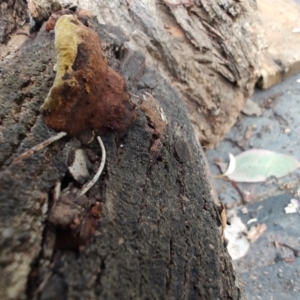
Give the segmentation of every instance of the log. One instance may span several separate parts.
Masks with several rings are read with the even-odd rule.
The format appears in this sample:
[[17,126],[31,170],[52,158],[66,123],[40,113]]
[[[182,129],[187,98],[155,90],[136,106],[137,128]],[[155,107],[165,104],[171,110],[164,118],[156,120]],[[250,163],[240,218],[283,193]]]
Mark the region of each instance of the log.
[[[261,73],[265,43],[257,12],[256,1],[216,0],[126,0],[107,0],[99,2],[98,0],[76,0],[72,2],[91,11],[101,23],[121,27],[129,38],[127,45],[143,52],[149,64],[154,64],[180,95],[185,104],[197,135],[203,147],[207,149],[212,148],[219,143],[235,122],[247,98],[252,95],[254,86]],[[53,0],[30,0],[31,3],[36,3],[35,7],[40,7],[40,13],[35,17],[39,22],[49,10],[50,5],[57,2]]]
[[208,149],[218,144],[233,125],[246,99],[252,94],[254,86],[260,73],[262,58],[261,52],[264,45],[258,25],[255,1],[236,1],[232,0],[218,1],[195,0],[127,1],[127,6],[120,0],[106,1],[104,5],[95,0],[77,0],[77,3],[96,14],[99,21],[108,24],[117,24],[131,33],[131,43],[143,52],[152,63],[156,64],[165,77],[176,89],[185,103],[195,130],[202,146]]
[[[34,40],[30,40],[15,56],[0,62],[0,123],[0,258],[1,262],[0,299],[204,299],[245,299],[239,276],[235,273],[219,230],[220,218],[216,205],[205,158],[182,97],[181,83],[171,84],[170,79],[179,69],[179,52],[170,54],[158,44],[167,45],[170,38],[159,35],[152,39],[157,29],[149,24],[148,37],[141,30],[154,15],[151,10],[136,11],[138,3],[133,1],[127,5],[119,4],[115,17],[127,8],[123,21],[100,24],[95,20],[89,20],[88,25],[97,32],[110,67],[119,72],[126,82],[132,101],[136,105],[137,119],[125,135],[108,131],[102,137],[107,153],[105,169],[100,179],[86,195],[76,196],[83,184],[82,180],[73,178],[69,168],[78,150],[83,153],[90,177],[96,173],[101,155],[97,141],[91,141],[89,133],[74,137],[67,136],[19,163],[12,163],[16,157],[33,146],[55,134],[44,122],[39,110],[53,83],[55,75],[53,68],[55,64],[54,32],[47,32],[44,24]],[[224,75],[202,75],[209,71],[218,74],[215,69],[205,66],[201,76],[209,76],[197,88],[205,89],[205,83],[211,87]],[[255,75],[249,64],[233,68],[229,73],[249,75],[248,88]],[[246,76],[238,83],[230,83],[232,90],[246,93]],[[165,17],[180,6],[159,5],[161,12]],[[126,21],[128,25],[134,21],[139,32],[127,31],[134,25],[120,26]],[[108,17],[114,1],[102,6]],[[180,42],[192,48],[189,39],[181,35]],[[213,8],[216,2],[212,1],[204,9]],[[203,55],[211,50],[206,49],[196,55]],[[61,190],[60,197],[57,192],[59,186]]]

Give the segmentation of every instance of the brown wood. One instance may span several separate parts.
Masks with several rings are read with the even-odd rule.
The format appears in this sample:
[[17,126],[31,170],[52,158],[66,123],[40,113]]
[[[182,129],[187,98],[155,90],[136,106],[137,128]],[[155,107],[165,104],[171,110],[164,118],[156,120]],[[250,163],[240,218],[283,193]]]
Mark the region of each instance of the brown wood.
[[[191,120],[202,145],[207,148],[211,148],[220,142],[234,123],[246,99],[251,95],[260,70],[261,62],[261,38],[257,26],[255,1],[235,1],[229,0],[221,1],[184,1],[178,0],[158,1],[128,1],[127,7],[119,0],[108,1],[104,6],[98,5],[96,0],[81,1],[77,2],[94,12],[95,12],[99,20],[108,24],[117,24],[127,29],[132,36],[131,42],[142,51],[152,63],[156,64],[164,75],[180,94],[188,109]],[[186,5],[177,5],[181,3]]]
[[[214,0],[115,0],[77,0],[73,2],[88,10],[98,17],[99,22],[123,28],[130,39],[126,46],[140,50],[151,64],[156,65],[162,75],[179,93],[187,108],[196,133],[203,147],[211,148],[220,142],[235,122],[245,101],[253,92],[254,86],[261,72],[262,60],[262,49],[266,46],[259,22],[255,0],[245,1],[226,0],[222,1]],[[31,0],[41,11],[38,20],[48,12],[53,0]]]

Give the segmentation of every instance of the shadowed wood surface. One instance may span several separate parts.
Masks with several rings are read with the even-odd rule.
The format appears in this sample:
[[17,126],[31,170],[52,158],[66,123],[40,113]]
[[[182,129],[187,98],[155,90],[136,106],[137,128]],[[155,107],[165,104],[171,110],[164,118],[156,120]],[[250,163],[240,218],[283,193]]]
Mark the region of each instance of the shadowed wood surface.
[[[35,40],[24,46],[19,55],[1,62],[0,113],[1,122],[0,133],[0,205],[1,235],[0,239],[1,263],[0,299],[219,299],[242,299],[228,254],[220,238],[218,213],[212,200],[212,195],[203,154],[196,138],[185,107],[177,93],[152,65],[147,64],[144,54],[129,48],[120,55],[120,50],[129,39],[116,27],[93,24],[99,35],[110,65],[124,77],[137,108],[138,117],[126,136],[119,137],[110,132],[103,136],[107,157],[105,171],[98,183],[82,198],[55,198],[53,189],[57,182],[62,182],[62,194],[73,184],[75,191],[81,186],[71,178],[68,170],[74,151],[80,148],[86,152],[90,174],[95,174],[101,156],[96,140],[89,144],[74,138],[64,138],[19,164],[11,165],[14,157],[54,134],[44,123],[39,110],[54,80],[53,67],[55,63],[54,32],[46,33],[42,27]],[[79,240],[73,230],[75,226],[79,231]],[[70,227],[61,229],[63,223]]]
[[[95,139],[92,143],[89,131],[77,138],[66,137],[18,164],[11,164],[14,157],[56,133],[45,125],[40,109],[56,77],[53,69],[55,62],[54,33],[45,31],[45,24],[35,37],[31,36],[17,53],[0,61],[0,257],[1,264],[0,299],[244,299],[239,278],[234,272],[219,232],[220,220],[215,206],[205,159],[198,140],[207,148],[216,145],[233,124],[245,100],[251,94],[261,66],[261,48],[264,43],[257,30],[255,1],[214,0],[208,1],[182,1],[114,0],[108,1],[78,0],[79,5],[93,11],[101,25],[94,20],[88,22],[100,36],[102,47],[111,67],[124,77],[138,116],[126,135],[117,135],[109,131],[102,137],[107,151],[107,161],[101,178],[85,196],[75,197],[85,180],[72,178],[69,167],[74,159],[76,150],[81,149],[85,157],[90,178],[95,174],[100,163],[101,152]],[[44,20],[56,6],[47,0],[30,0],[31,5],[39,4],[43,13],[41,18],[37,15],[37,22]],[[1,13],[12,14],[22,2],[6,1],[10,6],[1,6]],[[24,11],[13,15],[16,25]],[[58,183],[61,183],[61,196],[56,195]]]

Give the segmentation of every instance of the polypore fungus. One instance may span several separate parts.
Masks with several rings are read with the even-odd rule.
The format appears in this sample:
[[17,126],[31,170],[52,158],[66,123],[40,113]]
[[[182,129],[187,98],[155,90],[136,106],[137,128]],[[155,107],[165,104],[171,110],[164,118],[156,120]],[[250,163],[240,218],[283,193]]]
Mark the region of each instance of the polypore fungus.
[[102,51],[99,38],[96,32],[85,26],[75,17],[71,15],[64,15],[59,18],[55,26],[55,43],[57,58],[57,71],[54,83],[41,109],[47,125],[57,131],[63,131],[71,136],[75,136],[88,129],[92,129],[100,136],[109,129],[115,130],[120,133],[125,133],[129,127],[136,118],[136,112],[130,101],[126,85],[124,79],[116,72],[108,66],[106,59]]

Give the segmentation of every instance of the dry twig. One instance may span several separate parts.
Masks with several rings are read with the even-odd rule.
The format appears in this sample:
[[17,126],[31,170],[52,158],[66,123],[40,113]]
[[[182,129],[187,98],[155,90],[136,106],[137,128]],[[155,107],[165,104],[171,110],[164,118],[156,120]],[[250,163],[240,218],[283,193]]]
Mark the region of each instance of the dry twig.
[[67,133],[65,132],[59,132],[59,133],[53,136],[37,145],[26,151],[19,156],[14,159],[12,163],[12,164],[16,164],[29,157],[56,141],[67,135]]
[[81,190],[78,194],[78,196],[81,196],[85,194],[96,182],[99,178],[104,168],[106,159],[106,153],[104,145],[100,136],[97,136],[97,139],[100,145],[102,154],[101,161],[99,168],[97,172],[93,178],[83,186]]

